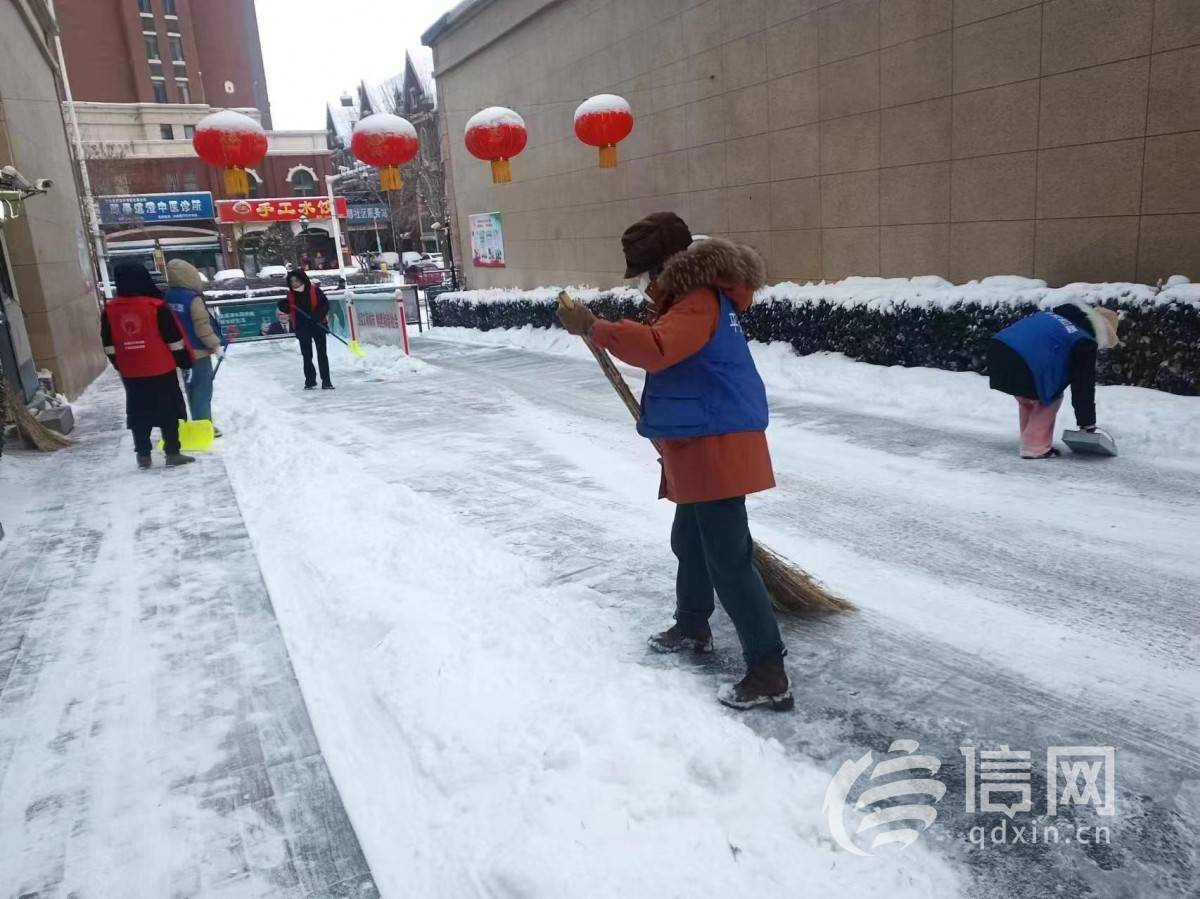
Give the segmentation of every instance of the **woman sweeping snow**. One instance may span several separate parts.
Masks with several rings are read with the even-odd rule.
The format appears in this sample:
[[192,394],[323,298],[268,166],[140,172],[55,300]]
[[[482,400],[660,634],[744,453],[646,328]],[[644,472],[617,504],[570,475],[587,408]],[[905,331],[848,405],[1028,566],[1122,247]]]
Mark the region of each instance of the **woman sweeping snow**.
[[1066,388],[1070,386],[1077,425],[1083,431],[1096,432],[1095,386],[1098,350],[1107,350],[1117,345],[1119,319],[1114,311],[1073,301],[1058,306],[1051,312],[1040,312],[1025,318],[997,333],[990,341],[988,366],[991,388],[1015,397],[1019,407],[1021,457],[1027,459],[1047,459],[1060,455],[1053,445],[1056,418]]
[[772,604],[755,565],[746,509],[745,496],[775,486],[765,432],[768,420],[766,395],[738,319],[766,278],[762,261],[753,250],[718,239],[693,242],[687,225],[674,213],[656,213],[628,228],[622,237],[627,278],[639,277],[653,316],[651,323],[599,321],[582,303],[560,309],[561,322],[570,333],[587,336],[621,360],[648,371],[638,432],[654,441],[661,453],[663,469],[660,496],[677,503],[670,544],[678,560],[676,624],[648,640],[656,652],[713,651],[709,619],[714,610],[714,591],[735,625],[748,670],[741,682],[723,687],[717,697],[728,706],[743,709],[764,705],[777,710],[791,709],[794,703],[783,659],[785,651]]
[[[315,389],[319,367],[322,389],[332,390],[326,340],[328,329],[327,321],[330,309],[329,301],[321,288],[310,280],[305,271],[294,269],[288,273],[287,281],[289,288],[286,297],[277,303],[279,311],[289,314],[292,330],[300,344],[303,363],[304,389]],[[314,368],[312,357],[315,344],[318,368]]]

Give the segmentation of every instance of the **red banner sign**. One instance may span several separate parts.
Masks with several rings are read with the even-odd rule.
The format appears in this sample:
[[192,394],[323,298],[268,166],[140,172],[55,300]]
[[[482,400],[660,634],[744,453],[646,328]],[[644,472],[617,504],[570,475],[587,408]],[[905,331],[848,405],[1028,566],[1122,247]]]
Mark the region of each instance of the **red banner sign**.
[[[218,222],[224,223],[268,222],[277,221],[296,221],[302,218],[318,220],[331,218],[331,205],[328,198],[294,197],[290,198],[246,199],[217,201]],[[335,197],[338,218],[345,218],[347,214],[347,203],[345,197]]]

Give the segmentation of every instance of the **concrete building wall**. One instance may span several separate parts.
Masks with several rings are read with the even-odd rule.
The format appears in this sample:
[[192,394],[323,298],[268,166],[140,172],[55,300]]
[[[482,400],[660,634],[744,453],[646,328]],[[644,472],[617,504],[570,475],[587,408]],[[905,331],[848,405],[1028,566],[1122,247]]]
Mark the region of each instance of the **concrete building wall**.
[[25,215],[2,226],[17,295],[37,365],[52,370],[60,389],[74,399],[105,366],[99,335],[97,301],[74,173],[63,122],[52,51],[46,40],[46,25],[50,20],[43,0],[16,0],[0,4],[0,164],[13,164],[30,179],[49,178],[55,182],[51,192],[26,201]]
[[[1178,272],[1200,279],[1200,2],[1192,0],[498,0],[477,3],[432,29],[439,96],[445,115],[460,248],[472,286],[550,283],[614,284],[622,274],[618,236],[626,225],[652,210],[674,209],[697,231],[753,244],[767,258],[772,280],[938,274],[958,282],[993,274],[1036,275],[1056,285],[1076,280],[1155,280]],[[492,186],[486,164],[468,156],[461,141],[465,120],[477,110],[492,104],[515,107],[529,126],[529,147],[512,165],[514,183]],[[638,121],[614,171],[596,168],[596,151],[575,141],[571,113],[584,97],[607,90],[627,97]],[[469,262],[468,215],[502,211],[508,268],[477,269]]]

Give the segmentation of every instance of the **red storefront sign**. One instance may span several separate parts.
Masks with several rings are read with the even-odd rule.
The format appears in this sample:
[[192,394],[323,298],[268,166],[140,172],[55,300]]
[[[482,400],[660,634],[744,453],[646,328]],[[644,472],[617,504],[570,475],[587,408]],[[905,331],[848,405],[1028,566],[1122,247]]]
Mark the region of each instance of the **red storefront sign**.
[[[294,198],[283,198],[223,200],[217,202],[218,221],[222,223],[238,223],[284,221],[297,221],[302,218],[318,220],[331,218],[331,205],[328,198]],[[335,197],[337,216],[342,219],[347,216],[347,203],[345,197]]]

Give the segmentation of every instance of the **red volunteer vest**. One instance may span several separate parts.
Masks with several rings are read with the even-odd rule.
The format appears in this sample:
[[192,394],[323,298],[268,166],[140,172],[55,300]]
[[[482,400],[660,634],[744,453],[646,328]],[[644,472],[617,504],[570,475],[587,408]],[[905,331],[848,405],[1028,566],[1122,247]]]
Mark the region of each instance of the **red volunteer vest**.
[[171,349],[161,335],[158,318],[159,310],[165,306],[163,300],[150,297],[118,297],[108,302],[105,308],[119,370],[123,377],[152,377],[175,371],[176,362]]
[[[309,289],[309,298],[308,307],[301,310],[307,313],[311,318],[316,319],[316,312],[318,304],[317,290],[317,286],[310,282]],[[297,323],[297,295],[295,291],[289,289],[288,294],[288,305],[292,331],[295,332]],[[325,319],[319,319],[321,324],[325,323]]]

